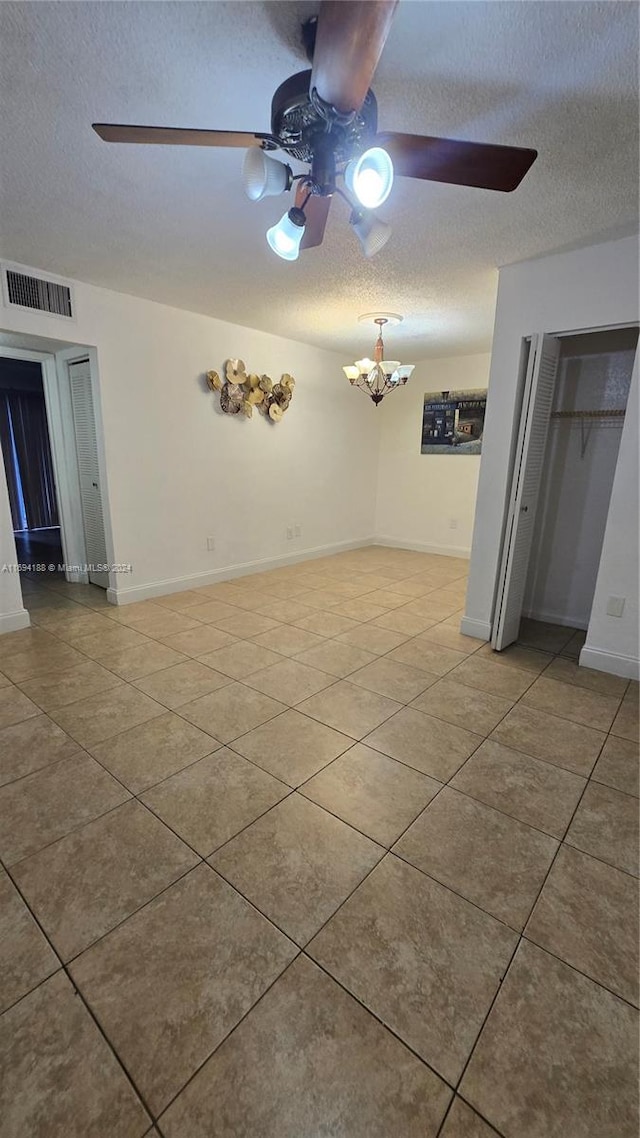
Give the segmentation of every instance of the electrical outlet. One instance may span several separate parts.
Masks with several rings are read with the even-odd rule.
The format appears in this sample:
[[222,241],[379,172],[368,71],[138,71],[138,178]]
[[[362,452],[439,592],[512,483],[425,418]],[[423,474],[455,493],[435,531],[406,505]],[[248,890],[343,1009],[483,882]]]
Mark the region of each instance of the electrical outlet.
[[286,536],[287,540],[292,540],[294,535],[293,527],[291,526],[287,526],[286,532]]
[[622,597],[610,596],[607,601],[606,614],[614,617],[621,617],[623,614],[626,598]]
[[215,551],[215,540],[213,536],[208,536],[206,540],[206,546],[208,551]]
[[294,528],[294,536],[297,537],[301,537],[302,533],[302,527],[300,523],[295,523]]
[[450,518],[449,522],[449,526],[450,530],[457,530],[458,526],[458,519],[456,518]]

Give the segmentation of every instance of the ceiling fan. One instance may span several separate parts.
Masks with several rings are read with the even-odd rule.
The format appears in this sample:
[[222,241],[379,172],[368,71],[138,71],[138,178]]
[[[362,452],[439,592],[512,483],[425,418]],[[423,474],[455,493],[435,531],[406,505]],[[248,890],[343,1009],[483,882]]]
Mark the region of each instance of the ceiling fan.
[[[377,133],[377,102],[370,85],[388,35],[398,0],[321,0],[319,15],[303,25],[303,39],[313,68],[293,75],[278,87],[271,102],[271,133],[260,133],[96,123],[92,127],[106,142],[248,148],[243,171],[244,190],[253,201],[296,188],[295,203],[266,234],[272,250],[285,260],[297,260],[299,250],[321,245],[332,198],[337,193],[351,208],[350,222],[367,257],[376,254],[388,240],[391,230],[373,211],[389,197],[394,175],[507,192],[516,189],[538,155],[536,150],[393,132]],[[272,158],[268,152],[278,150],[309,166],[308,173],[294,175],[289,165]],[[337,177],[343,178],[346,191],[337,185]]]

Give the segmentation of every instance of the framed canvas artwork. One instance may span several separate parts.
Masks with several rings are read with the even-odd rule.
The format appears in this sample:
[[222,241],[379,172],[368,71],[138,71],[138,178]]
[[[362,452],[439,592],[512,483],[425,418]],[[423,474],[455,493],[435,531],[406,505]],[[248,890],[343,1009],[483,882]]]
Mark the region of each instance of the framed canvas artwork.
[[425,393],[424,399],[421,442],[421,454],[464,454],[479,455],[481,451],[487,393],[486,389],[464,390]]

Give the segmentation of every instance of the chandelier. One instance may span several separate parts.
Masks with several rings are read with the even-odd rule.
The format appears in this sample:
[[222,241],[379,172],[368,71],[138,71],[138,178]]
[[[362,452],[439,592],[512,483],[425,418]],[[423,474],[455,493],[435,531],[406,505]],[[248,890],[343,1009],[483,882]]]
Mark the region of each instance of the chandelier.
[[343,370],[351,385],[358,387],[368,394],[377,406],[386,394],[406,384],[414,369],[414,365],[402,365],[398,360],[384,360],[384,344],[382,336],[382,329],[385,324],[396,325],[402,321],[402,316],[391,313],[369,313],[359,318],[360,323],[372,321],[378,328],[378,335],[375,346],[373,359],[365,358],[358,360],[353,364],[344,366]]

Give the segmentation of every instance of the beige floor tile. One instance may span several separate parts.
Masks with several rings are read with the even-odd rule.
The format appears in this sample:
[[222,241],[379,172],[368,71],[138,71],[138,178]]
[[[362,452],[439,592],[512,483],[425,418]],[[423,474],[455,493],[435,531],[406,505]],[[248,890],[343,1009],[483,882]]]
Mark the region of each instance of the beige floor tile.
[[244,1134],[264,1138],[299,1138],[303,1135],[339,1134],[355,1138],[434,1138],[451,1096],[448,1088],[363,1008],[310,961],[300,956],[213,1056],[161,1118],[162,1131],[169,1138],[225,1138]]
[[638,826],[640,805],[638,799],[598,783],[590,782],[581,800],[566,837],[567,843],[635,876],[639,876],[638,853]]
[[2,929],[0,940],[0,1013],[16,1002],[60,967],[58,959],[6,873],[0,869],[0,922]]
[[252,903],[298,944],[304,945],[318,930],[384,854],[382,848],[319,807],[295,793],[269,811],[212,856],[211,864]]
[[153,601],[148,600],[119,606],[112,606],[106,614],[112,621],[123,626],[135,628],[139,624],[144,623],[154,616],[161,618],[166,614],[167,610]]
[[562,839],[585,785],[585,779],[575,774],[511,749],[492,740],[486,740],[451,781],[453,787],[527,824]]
[[557,840],[446,786],[396,844],[393,852],[497,918],[519,931],[523,928],[558,847]]
[[336,637],[343,632],[360,627],[358,623],[350,618],[337,615],[329,612],[313,611],[311,615],[304,617],[293,622],[297,627],[324,637]]
[[0,1093],[0,1111],[3,1138],[43,1138],[60,1135],[71,1138],[139,1138],[147,1132],[150,1120],[126,1076],[82,1001],[78,999],[68,978],[61,972],[52,977],[3,1016],[0,1022],[0,1052],[4,1073],[3,1087]]
[[601,732],[545,712],[530,708],[519,703],[506,716],[493,732],[492,738],[508,746],[584,776],[589,775],[605,740],[605,735]]
[[206,865],[200,865],[85,953],[71,967],[72,976],[153,1112],[162,1110],[295,956],[298,949]]
[[366,744],[442,782],[446,782],[482,742],[482,737],[411,708],[404,708],[365,739]]
[[384,656],[379,658],[349,676],[350,682],[405,704],[411,701],[430,684],[435,683],[435,677],[423,671]]
[[513,644],[500,651],[494,650],[489,643],[485,643],[478,650],[477,659],[486,659],[504,666],[513,667],[536,674],[541,674],[554,659],[550,653],[524,647],[518,644]]
[[155,604],[177,612],[184,612],[190,616],[189,610],[198,606],[202,606],[203,600],[202,596],[195,590],[187,590],[180,592],[176,592],[155,598]]
[[631,876],[564,844],[558,854],[526,929],[528,938],[628,1001],[638,1006],[638,884]]
[[326,672],[339,678],[343,678],[369,663],[373,662],[376,658],[374,654],[363,649],[337,640],[328,640],[321,644],[302,652],[297,658],[302,662]]
[[576,660],[577,662],[586,639],[586,631],[580,630],[576,630],[567,644],[561,650],[560,654],[564,657]]
[[14,685],[0,687],[0,729],[22,722],[27,719],[32,718],[40,714],[40,708],[29,698]]
[[2,660],[2,672],[12,681],[17,683],[55,671],[67,670],[86,662],[86,658],[74,648],[52,637],[48,644],[40,644],[19,652],[13,652]]
[[457,627],[453,627],[446,623],[440,623],[432,626],[423,633],[425,640],[449,648],[462,652],[467,656],[477,652],[481,643],[478,639],[462,634]]
[[353,746],[353,739],[330,728],[291,709],[233,741],[233,750],[248,758],[290,786],[295,787],[305,781],[343,752]]
[[628,794],[639,795],[640,757],[638,743],[611,735],[609,734],[591,776],[594,781],[602,783]]
[[275,652],[251,642],[239,640],[232,644],[213,652],[209,652],[201,658],[203,662],[213,669],[234,679],[241,680],[256,672],[281,661],[283,657]]
[[223,600],[207,599],[205,595],[201,595],[201,605],[190,610],[194,618],[205,623],[211,623],[226,618],[240,616],[242,611],[238,607],[226,602]]
[[0,856],[7,867],[33,853],[126,801],[131,795],[114,778],[89,756],[81,753],[29,775],[0,789]]
[[163,643],[188,657],[201,657],[207,653],[215,651],[236,642],[234,637],[208,624],[201,624],[195,629],[163,638]]
[[556,656],[545,671],[544,679],[551,679],[574,685],[587,690],[610,696],[616,696],[620,698],[624,696],[629,680],[603,672],[579,666],[574,660]]
[[149,790],[142,797],[142,801],[151,809],[180,837],[204,857],[212,853],[236,834],[273,806],[290,792],[290,788],[250,762],[225,747],[190,765]]
[[0,730],[0,786],[78,752],[80,748],[76,742],[45,715],[38,715],[23,722]]
[[69,960],[107,932],[189,870],[198,860],[197,856],[145,807],[134,799],[61,839],[56,843],[18,863],[12,871],[18,886],[63,960]]
[[284,625],[280,627],[259,635],[254,638],[255,643],[280,654],[289,657],[295,656],[310,648],[326,643],[326,639],[312,632],[290,625]]
[[231,682],[230,677],[222,674],[198,660],[188,660],[136,681],[135,686],[158,702],[171,709],[177,708],[182,704],[218,689]]
[[220,744],[210,736],[174,713],[165,713],[92,747],[91,752],[100,763],[113,773],[115,777],[134,793],[138,794],[192,763],[217,750]]
[[407,605],[407,598],[405,595],[393,592],[392,588],[380,589],[361,595],[361,599],[368,604],[375,604],[388,611],[403,606]]
[[359,624],[341,633],[336,637],[340,641],[365,650],[377,656],[383,655],[405,642],[409,637],[404,633],[377,627],[373,624]]
[[588,1138],[629,1138],[637,1132],[637,1080],[636,1075],[637,1013],[628,1005],[587,978],[530,943],[522,941],[461,1082],[461,1094],[508,1138],[567,1138],[579,1135]]
[[102,662],[106,656],[112,655],[125,649],[134,648],[150,644],[149,638],[141,634],[134,629],[112,621],[113,627],[107,631],[78,638],[75,646],[82,655]]
[[619,706],[619,697],[600,694],[593,691],[587,691],[575,686],[542,676],[528,689],[522,700],[523,705],[535,708],[601,731],[606,731],[610,728]]
[[136,631],[153,639],[158,639],[185,632],[195,629],[199,626],[199,622],[193,617],[191,612],[188,617],[185,613],[174,612],[160,606],[154,606],[154,612],[135,620],[132,624]]
[[517,942],[517,934],[409,865],[389,854],[313,941],[306,951],[450,1083],[459,1077]]
[[265,615],[289,625],[294,624],[296,620],[312,615],[316,610],[305,604],[303,600],[298,600],[291,597],[285,598],[277,598],[269,589],[268,600],[259,606],[258,611]]
[[278,627],[279,622],[260,613],[239,611],[237,616],[224,617],[211,622],[217,627],[233,636],[243,639],[249,639]]
[[228,743],[284,711],[285,705],[240,683],[232,683],[217,691],[181,706],[180,712],[185,718],[211,735],[221,743]]
[[330,610],[340,615],[347,616],[359,621],[366,622],[381,616],[387,611],[387,607],[376,604],[368,601],[367,594],[361,598],[340,602]]
[[496,1131],[490,1126],[460,1098],[456,1096],[441,1132],[441,1138],[499,1138]]
[[111,627],[106,617],[76,605],[76,611],[70,612],[55,610],[47,617],[43,618],[41,610],[36,610],[36,616],[37,622],[52,631],[58,637],[68,643],[73,644],[79,638],[86,635],[108,631]]
[[451,674],[450,678],[455,681],[500,697],[510,699],[514,701],[520,698],[535,680],[535,674],[530,671],[496,663],[490,659],[482,658],[478,653],[465,659]]
[[37,649],[46,648],[56,644],[56,638],[42,629],[33,626],[18,631],[5,633],[0,636],[0,664],[4,671],[4,664],[10,657]]
[[423,635],[414,637],[389,653],[389,658],[423,670],[433,675],[441,676],[450,671],[465,660],[465,655],[461,652],[430,642]]
[[131,682],[172,666],[185,660],[185,656],[166,645],[149,640],[143,644],[100,655],[101,662],[105,667],[124,679]]
[[529,647],[538,649],[552,653],[559,653],[567,646],[577,630],[571,628],[524,618],[521,622],[518,640],[519,644]]
[[146,721],[163,712],[164,708],[143,693],[127,684],[60,708],[51,713],[51,718],[82,746],[88,748],[129,728]]
[[439,783],[362,744],[357,744],[313,777],[300,789],[302,794],[334,814],[380,844],[388,847],[392,844],[441,788]]
[[335,729],[356,739],[361,739],[401,708],[399,703],[341,679],[330,687],[298,705],[300,711]]
[[431,686],[412,702],[413,707],[430,715],[461,727],[483,736],[488,735],[504,717],[513,705],[511,700],[500,697],[460,684],[446,676]]
[[327,687],[335,682],[335,677],[294,659],[285,659],[247,677],[247,684],[268,695],[278,699],[289,706],[294,706]]
[[120,685],[124,681],[96,662],[88,660],[79,667],[63,672],[55,672],[49,676],[44,676],[25,681],[21,685],[22,690],[45,712]]
[[407,613],[404,608],[389,610],[372,622],[374,626],[406,634],[406,636],[412,638],[438,623],[437,618]]
[[638,695],[637,688],[631,686],[625,696],[611,728],[612,734],[638,743],[640,734]]

